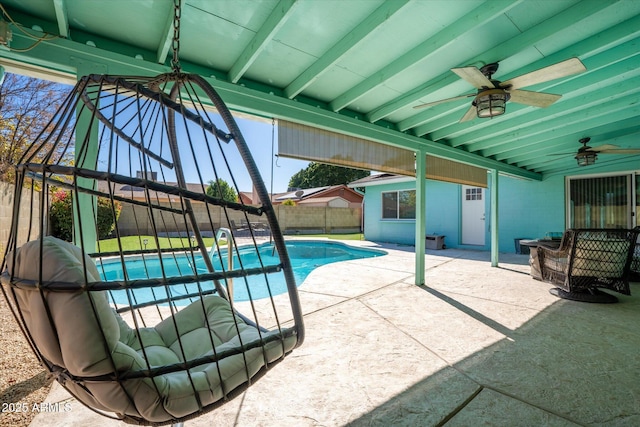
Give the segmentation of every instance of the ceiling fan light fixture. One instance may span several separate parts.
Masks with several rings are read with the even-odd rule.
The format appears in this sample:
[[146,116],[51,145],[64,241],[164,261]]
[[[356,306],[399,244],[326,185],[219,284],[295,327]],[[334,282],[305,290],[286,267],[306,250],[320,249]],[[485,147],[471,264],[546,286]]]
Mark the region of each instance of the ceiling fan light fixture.
[[577,154],[575,158],[577,161],[578,166],[584,166],[593,165],[595,162],[597,158],[597,154],[595,152],[591,151],[585,151]]
[[506,110],[506,103],[510,97],[508,93],[502,89],[497,88],[493,89],[481,90],[476,97],[473,103],[477,110],[477,118],[490,118],[504,114]]

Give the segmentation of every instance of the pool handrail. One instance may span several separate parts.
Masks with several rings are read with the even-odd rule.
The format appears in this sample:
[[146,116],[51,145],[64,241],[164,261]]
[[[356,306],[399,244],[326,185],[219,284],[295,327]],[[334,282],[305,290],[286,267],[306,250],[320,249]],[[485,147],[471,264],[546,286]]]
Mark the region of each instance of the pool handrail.
[[[232,271],[234,266],[233,259],[233,236],[231,230],[228,228],[221,227],[216,231],[214,244],[211,248],[209,256],[213,263],[214,251],[216,250],[220,250],[219,242],[222,236],[226,236],[227,246],[227,255],[228,259],[227,264],[227,271]],[[233,278],[229,278],[226,282],[227,282],[227,290],[229,301],[233,301]]]

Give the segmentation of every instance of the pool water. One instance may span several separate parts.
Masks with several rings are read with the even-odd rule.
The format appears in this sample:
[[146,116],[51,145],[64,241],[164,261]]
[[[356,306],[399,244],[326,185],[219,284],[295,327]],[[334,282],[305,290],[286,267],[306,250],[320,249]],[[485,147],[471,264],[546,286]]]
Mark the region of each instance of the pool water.
[[[381,256],[387,253],[381,250],[358,248],[335,242],[313,241],[288,241],[286,244],[297,287],[301,284],[312,271],[320,266],[341,261]],[[163,254],[161,263],[157,255],[136,256],[125,260],[125,266],[129,280],[163,277],[162,270],[165,277],[174,277],[194,274],[192,258],[183,254]],[[265,274],[233,279],[233,299],[237,302],[267,298],[270,294],[274,296],[287,291],[283,272]],[[167,298],[168,293],[173,297],[198,291],[197,284],[182,285],[171,285],[168,290],[163,287],[134,289],[129,295],[124,291],[113,291],[112,296],[115,303],[128,305],[130,301],[134,303],[142,303]],[[279,259],[272,244],[266,243],[256,247],[242,247],[234,252],[233,269],[248,269],[279,264]],[[124,280],[124,272],[119,259],[99,261],[98,267],[103,279],[107,281]],[[227,266],[227,249],[222,249],[219,254],[214,254],[213,261],[215,271],[222,271],[222,265]],[[195,269],[200,275],[208,272],[202,257],[195,259]],[[214,287],[212,282],[201,282],[202,290],[210,290]]]

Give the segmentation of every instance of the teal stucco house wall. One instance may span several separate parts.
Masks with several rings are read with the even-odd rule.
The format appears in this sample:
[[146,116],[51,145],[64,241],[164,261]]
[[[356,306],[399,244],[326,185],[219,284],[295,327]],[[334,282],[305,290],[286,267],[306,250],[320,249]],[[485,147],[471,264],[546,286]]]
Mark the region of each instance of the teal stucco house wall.
[[[572,203],[569,194],[569,179],[596,180],[603,177],[622,176],[627,183],[625,196],[627,203],[624,214],[629,216],[627,227],[636,226],[640,200],[640,162],[636,155],[622,163],[597,165],[576,169],[573,175],[556,174],[539,181],[528,180],[500,175],[498,181],[498,239],[500,252],[516,252],[515,238],[542,238],[552,233],[560,233],[572,226]],[[464,228],[464,198],[466,187],[459,184],[426,179],[426,235],[445,235],[444,242],[447,248],[458,248],[490,250],[491,187],[482,189],[482,198],[484,218],[476,223],[474,227],[480,227],[483,238],[472,244],[465,243]],[[365,193],[363,214],[364,234],[367,240],[411,245],[415,244],[416,218],[392,217],[384,212],[385,194],[405,194],[415,190],[415,178],[389,174],[377,174],[348,184],[354,188],[363,188]],[[588,226],[597,228],[602,225],[592,223]]]

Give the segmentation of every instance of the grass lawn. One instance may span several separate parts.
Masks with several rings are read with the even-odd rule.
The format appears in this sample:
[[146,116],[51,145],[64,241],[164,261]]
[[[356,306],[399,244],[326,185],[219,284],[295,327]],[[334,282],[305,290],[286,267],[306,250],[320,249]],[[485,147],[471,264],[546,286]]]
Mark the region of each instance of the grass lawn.
[[337,240],[364,240],[364,236],[363,233],[350,233],[348,234],[310,234],[298,235],[298,237],[319,237]]
[[[121,238],[122,248],[123,251],[134,251],[144,249],[157,249],[156,240],[155,236],[127,236]],[[191,242],[189,238],[168,238],[160,237],[157,238],[160,249],[189,247],[191,246]],[[116,238],[112,238],[99,241],[99,252],[118,252],[120,249]],[[213,245],[214,238],[204,238],[205,245],[209,247]],[[147,239],[147,245],[143,244]]]

